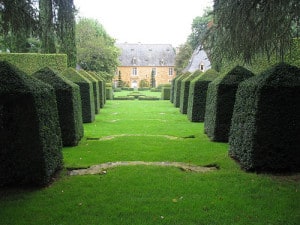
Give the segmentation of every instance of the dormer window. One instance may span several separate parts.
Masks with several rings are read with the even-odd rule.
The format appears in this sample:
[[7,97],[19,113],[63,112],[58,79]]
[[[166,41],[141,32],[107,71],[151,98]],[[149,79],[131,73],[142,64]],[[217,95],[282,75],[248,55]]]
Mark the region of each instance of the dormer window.
[[133,65],[135,65],[137,61],[136,57],[133,57],[131,62],[132,62]]
[[165,65],[165,63],[164,59],[160,59],[159,64],[162,65],[160,66]]

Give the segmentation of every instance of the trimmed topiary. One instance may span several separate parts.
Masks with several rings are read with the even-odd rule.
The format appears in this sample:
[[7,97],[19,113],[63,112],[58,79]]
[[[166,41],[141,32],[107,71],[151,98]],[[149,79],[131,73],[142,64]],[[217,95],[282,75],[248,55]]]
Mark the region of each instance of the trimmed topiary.
[[161,98],[163,100],[170,100],[170,97],[171,87],[162,87]]
[[77,145],[80,140],[83,136],[84,131],[82,121],[82,111],[79,86],[64,77],[53,71],[47,67],[40,70],[33,74],[33,78],[34,77],[52,86],[55,90],[57,105],[58,109],[59,121],[61,130],[63,146],[73,146]]
[[281,63],[259,75],[241,83],[236,94],[236,101],[233,114],[229,140],[229,155],[239,161],[242,168],[248,171],[269,172],[283,172],[285,171],[300,172],[300,68]]
[[214,70],[210,69],[200,76],[197,77],[191,81],[189,91],[188,105],[187,112],[188,119],[193,122],[203,122],[204,120],[205,113],[206,99],[207,90],[209,83],[216,79],[219,74]]
[[180,97],[181,85],[181,81],[186,78],[192,73],[188,72],[184,74],[179,76],[175,81],[174,92],[173,103],[176,108],[179,108],[180,106]]
[[91,82],[93,86],[94,101],[95,105],[95,114],[99,114],[100,110],[100,102],[99,91],[99,87],[98,80],[92,76],[92,75],[87,72],[83,70],[79,70],[79,72],[80,74]]
[[250,71],[240,66],[237,66],[230,71],[224,76],[216,78],[214,81],[209,84],[207,92],[206,106],[205,111],[204,128],[205,132],[212,141],[228,142],[228,137],[231,121],[235,99],[235,96],[239,83],[255,75]]
[[113,100],[113,91],[111,83],[106,83],[106,99],[109,100]]
[[93,86],[91,82],[87,79],[81,75],[76,70],[72,68],[68,68],[61,74],[65,77],[73,82],[79,86],[80,90],[81,101],[82,109],[82,117],[83,123],[89,123],[94,121],[95,119],[95,106],[93,90]]
[[105,80],[98,74],[94,72],[89,71],[89,75],[90,73],[94,78],[98,80],[99,90],[99,97],[100,108],[103,108],[105,103]]
[[189,94],[190,82],[197,77],[202,73],[200,70],[198,70],[194,72],[186,78],[181,81],[180,101],[180,112],[183,114],[187,114],[188,102]]
[[179,75],[177,76],[173,79],[172,79],[171,83],[170,98],[170,102],[173,103],[174,101],[174,91],[176,78],[177,80],[179,77]]
[[29,76],[9,63],[1,61],[0,64],[0,186],[43,186],[49,183],[56,172],[63,167],[61,133],[59,125],[57,108],[54,90],[51,86]]

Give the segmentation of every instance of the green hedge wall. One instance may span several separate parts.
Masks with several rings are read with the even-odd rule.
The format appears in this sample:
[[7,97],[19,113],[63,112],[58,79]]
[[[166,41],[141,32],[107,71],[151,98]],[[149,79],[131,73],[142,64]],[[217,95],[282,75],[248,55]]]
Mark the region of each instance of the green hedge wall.
[[94,72],[89,71],[89,74],[93,76],[94,78],[98,80],[99,92],[99,100],[100,108],[104,108],[105,100],[104,101],[105,97],[105,80],[98,74]]
[[106,99],[109,100],[113,100],[113,91],[112,87],[106,87]]
[[208,85],[206,104],[205,112],[204,127],[205,132],[212,141],[228,142],[228,137],[231,121],[235,99],[235,96],[239,83],[253,76],[254,74],[248,70],[240,66],[237,66],[223,76],[217,78]]
[[83,131],[82,114],[82,109],[80,97],[80,91],[79,86],[67,79],[50,69],[51,68],[46,67],[36,72],[32,76],[52,86],[55,90],[57,105],[58,109],[59,121],[61,130],[63,146],[76,146],[83,136],[84,130]]
[[82,119],[83,123],[90,123],[94,121],[95,119],[95,104],[94,99],[93,86],[91,82],[74,69],[72,68],[68,68],[61,74],[65,77],[73,82],[79,86],[80,90],[81,101],[82,109]]
[[188,102],[189,94],[190,82],[197,77],[202,73],[200,70],[198,70],[194,72],[186,78],[181,81],[180,101],[180,112],[183,114],[187,114]]
[[175,81],[174,92],[173,99],[173,103],[176,108],[179,108],[180,106],[180,97],[181,85],[181,81],[186,78],[190,75],[192,74],[189,72],[188,72],[184,74],[179,76]]
[[51,86],[31,77],[7,62],[0,61],[0,66],[0,162],[0,186],[43,186],[48,184],[56,172],[63,167],[61,133],[59,125],[57,108],[54,90]]
[[190,85],[188,102],[187,115],[189,120],[193,122],[203,122],[204,120],[205,113],[206,99],[207,89],[210,82],[217,78],[219,74],[214,70],[210,69],[200,76],[197,77],[191,81]]
[[104,94],[103,98],[104,102],[103,103],[105,106],[106,102],[106,79],[107,73],[100,71],[96,74],[101,77],[103,81],[103,94]]
[[0,60],[7,61],[14,65],[21,70],[28,74],[31,74],[45,67],[48,67],[56,71],[63,72],[67,67],[67,55],[65,54],[49,54],[27,53],[0,53]]
[[281,172],[285,171],[300,172],[300,74],[300,69],[296,67],[285,64],[279,64],[261,74],[241,83],[237,92],[229,138],[229,155],[239,161],[242,168],[248,171],[269,172]]
[[177,75],[174,79],[172,79],[171,83],[170,98],[170,102],[173,103],[174,103],[174,92],[176,79],[177,79],[181,76]]
[[170,100],[171,91],[171,87],[163,87],[162,90],[161,95],[161,99],[164,100]]
[[99,84],[97,79],[95,78],[89,73],[83,70],[79,70],[79,72],[80,74],[91,82],[93,87],[94,100],[95,108],[95,114],[99,114],[100,112],[100,101],[99,88]]

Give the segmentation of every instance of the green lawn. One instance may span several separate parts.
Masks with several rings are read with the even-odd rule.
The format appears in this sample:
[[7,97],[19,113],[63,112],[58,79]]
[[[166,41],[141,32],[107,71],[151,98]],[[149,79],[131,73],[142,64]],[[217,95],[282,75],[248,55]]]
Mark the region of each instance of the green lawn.
[[[249,173],[240,170],[239,165],[227,156],[228,145],[223,143],[212,143],[203,132],[203,123],[190,123],[186,116],[179,113],[179,109],[174,107],[169,101],[109,101],[97,116],[95,123],[85,124],[85,136],[78,147],[63,148],[65,168],[82,168],[106,162],[125,161],[167,161],[182,162],[203,166],[211,164],[218,165],[220,169],[212,172],[200,173],[183,171],[177,168],[150,166],[127,166],[108,169],[105,175],[68,176],[66,171],[62,172],[59,177],[49,187],[40,189],[2,189],[0,193],[0,225],[20,225],[25,224],[48,225],[147,225],[167,224],[172,225],[213,225],[224,224],[295,225],[300,223],[300,188],[299,175],[283,176]],[[111,137],[107,140],[96,140],[105,137]],[[170,139],[166,136],[178,137],[178,139]],[[193,136],[196,138],[184,138]]]

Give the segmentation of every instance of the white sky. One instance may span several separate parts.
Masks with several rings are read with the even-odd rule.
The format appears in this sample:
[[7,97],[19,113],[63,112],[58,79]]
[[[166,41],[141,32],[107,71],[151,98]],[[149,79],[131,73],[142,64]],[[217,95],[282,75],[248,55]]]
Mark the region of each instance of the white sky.
[[140,42],[146,44],[172,44],[174,48],[184,43],[191,32],[191,25],[195,17],[202,15],[205,8],[213,5],[213,0],[74,0],[74,4],[79,11],[79,17],[84,17],[96,19],[100,22],[111,37],[115,38],[117,42],[121,42],[135,43]]

